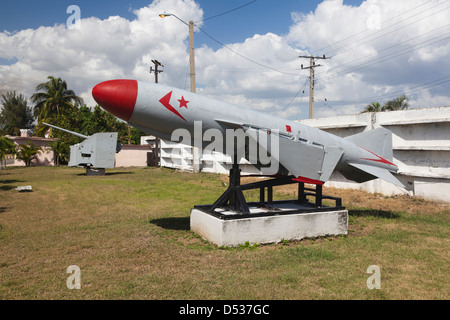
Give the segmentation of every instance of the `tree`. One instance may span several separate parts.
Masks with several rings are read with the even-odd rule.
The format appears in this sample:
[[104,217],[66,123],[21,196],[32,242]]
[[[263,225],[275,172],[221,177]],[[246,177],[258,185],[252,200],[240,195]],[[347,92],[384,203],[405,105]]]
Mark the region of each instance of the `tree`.
[[362,113],[371,112],[378,112],[383,111],[381,106],[379,102],[372,102],[371,104],[367,105]]
[[34,120],[32,113],[32,109],[27,106],[27,101],[22,94],[17,95],[15,91],[11,92],[7,92],[5,95],[1,95],[3,108],[0,113],[0,127],[5,134],[14,135],[20,135],[20,129],[27,129],[31,128]]
[[[57,126],[72,131],[88,136],[101,132],[118,132],[118,142],[125,144],[130,142],[133,144],[139,144],[141,136],[146,134],[133,127],[128,128],[127,123],[119,120],[109,113],[101,109],[98,105],[92,109],[84,105],[78,108],[67,110],[65,114],[58,117],[51,123]],[[51,137],[60,139],[59,141],[50,144],[54,151],[56,160],[55,165],[68,163],[70,152],[70,146],[81,142],[83,139],[60,130],[55,129],[51,129]]]
[[0,167],[3,167],[4,160],[6,155],[9,154],[15,154],[16,152],[16,147],[13,141],[5,137],[0,137]]
[[406,95],[402,95],[402,96],[395,98],[385,103],[385,104],[383,107],[385,111],[392,111],[401,110],[405,110],[409,108],[408,98]]
[[19,149],[16,156],[19,160],[23,161],[27,167],[31,166],[31,161],[37,158],[37,154],[41,152],[42,151],[41,147],[37,146],[30,142],[26,143],[28,144],[24,144],[20,145]]
[[383,112],[388,111],[405,110],[409,108],[408,98],[405,94],[401,96],[393,99],[387,102],[381,107],[380,103],[378,102],[373,102],[365,107],[365,109],[360,113],[373,112]]
[[[86,135],[90,135],[101,132],[118,132],[118,141],[123,144],[129,143],[134,144],[139,144],[141,135],[142,137],[145,133],[133,127],[129,127],[127,123],[119,120],[115,117],[102,109],[97,105],[92,109],[84,105],[75,111],[71,112],[71,115],[67,117],[64,123],[56,124],[60,127]],[[61,134],[59,134],[58,138],[63,138]]]
[[37,92],[31,96],[31,100],[36,104],[34,107],[34,115],[39,119],[38,130],[37,130],[39,134],[43,134],[44,127],[40,125],[42,121],[50,122],[54,122],[57,117],[61,115],[65,115],[70,109],[76,109],[77,104],[81,105],[83,101],[81,98],[75,95],[74,91],[68,89],[65,81],[60,78],[56,78],[52,76],[48,76],[48,81],[40,84],[36,87],[36,91],[44,91],[42,92]]
[[65,142],[60,140],[57,140],[50,143],[49,144],[52,149],[54,153],[54,162],[55,166],[59,166],[61,162],[66,163],[69,161],[70,155],[70,149],[69,145]]

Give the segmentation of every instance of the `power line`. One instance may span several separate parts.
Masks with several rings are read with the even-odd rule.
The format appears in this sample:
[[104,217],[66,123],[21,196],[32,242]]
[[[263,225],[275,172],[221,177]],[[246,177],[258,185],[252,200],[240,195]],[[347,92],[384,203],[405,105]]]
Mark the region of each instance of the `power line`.
[[414,91],[419,91],[431,88],[445,83],[450,82],[450,75],[443,77],[418,85],[414,86],[406,90],[400,90],[393,92],[359,99],[351,100],[347,100],[331,101],[337,103],[343,103],[347,104],[356,103],[369,103],[375,100],[382,99],[391,98],[405,94],[406,95]]
[[[240,73],[247,73],[260,71],[262,69],[250,68],[235,68],[231,69],[227,68],[209,68],[209,65],[207,71],[210,72],[221,72]],[[180,69],[184,69],[185,67],[186,66],[176,65],[166,64],[165,67],[167,68]],[[302,77],[302,75],[298,74],[295,75]]]
[[234,50],[228,46],[216,39],[210,35],[203,29],[197,25],[195,26],[208,37],[220,45],[234,53],[244,59],[248,61],[264,68],[272,70],[282,74],[289,75],[298,76],[298,74],[291,73],[282,71],[272,67],[265,65],[247,57]]
[[308,79],[306,79],[303,86],[301,88],[290,101],[279,114],[280,117],[287,109],[297,97],[300,93],[301,91],[302,93],[302,99],[305,92],[305,90],[304,90],[308,81]]
[[322,94],[324,101],[325,102],[321,103],[330,109],[335,110],[333,111],[338,111],[338,110],[328,104],[328,101],[324,94],[324,91],[322,86],[320,82],[318,84],[322,93]]
[[[342,68],[342,66],[344,66],[355,62],[361,60],[372,57],[372,56],[377,55],[382,52],[386,51],[393,48],[404,44],[410,41],[424,36],[436,31],[447,27],[450,26],[450,24],[449,24],[442,26],[427,32],[411,38],[410,39],[399,42],[398,42],[394,45],[385,48],[377,51],[378,52],[374,53],[355,59],[352,60],[346,63],[342,63],[342,64],[336,67],[332,68],[327,71],[328,72],[335,69]],[[449,33],[445,33],[445,34],[432,38],[431,39],[434,39],[448,34]],[[429,39],[428,38],[425,42],[431,40]]]
[[257,1],[258,0],[254,0],[250,2],[245,4],[238,7],[225,12],[203,19],[204,20],[195,21],[195,23],[200,22],[202,22],[219,17],[227,14],[233,12],[250,5]]
[[[422,46],[410,48],[401,49],[396,52],[378,58],[372,61],[369,61],[343,70],[335,74],[325,78],[320,78],[320,80],[332,80],[344,74],[348,74],[386,61],[390,60],[399,56],[413,52],[417,50],[428,46],[434,44],[450,39],[450,36],[445,37],[445,38],[434,41],[430,43],[427,43],[426,42],[433,40],[442,36],[435,37],[424,41],[419,44],[421,44],[426,43]],[[449,33],[447,33],[443,35],[446,35]],[[334,68],[339,68],[338,66]]]
[[[437,43],[450,39],[450,37],[446,37],[446,38],[434,41],[430,43],[428,43],[422,46],[411,49],[408,49],[408,50],[404,52],[399,52],[403,50],[398,51],[396,55],[392,55],[381,57],[374,61],[365,63],[361,65],[358,67],[351,69],[347,72],[349,73],[377,64],[405,54],[409,53],[436,43]],[[425,41],[426,42],[430,41],[432,39]]]
[[[350,47],[343,51],[338,52],[340,53],[335,53],[334,56],[337,56],[359,47],[365,44],[369,43],[373,41],[381,38],[398,31],[418,22],[419,22],[436,14],[441,13],[446,10],[450,8],[450,6],[449,6],[444,9],[440,10],[422,18],[407,24],[401,27],[388,32],[377,37],[376,37],[352,47]],[[387,28],[385,29],[377,32],[372,35],[374,35],[383,31],[386,31]],[[343,47],[339,47],[338,49],[342,48]],[[337,50],[332,50],[334,51],[338,50],[336,49]]]
[[159,71],[159,67],[165,67],[157,60],[151,60],[155,67],[153,70],[153,67],[150,67],[150,73],[155,73],[155,83],[158,83],[158,75],[164,71],[160,70]]
[[322,57],[308,56],[300,56],[300,58],[306,58],[310,59],[310,66],[304,68],[302,63],[301,68],[302,69],[309,69],[310,71],[310,83],[309,102],[309,117],[311,120],[314,116],[314,69],[323,65],[316,65],[315,60],[316,59],[330,59],[329,57],[327,58],[324,54]]
[[[371,31],[371,29],[367,28],[366,29],[362,31],[355,34],[350,35],[345,38],[341,39],[330,44],[317,50],[313,50],[316,52],[320,52],[325,51],[325,49],[332,46],[337,43],[341,43],[344,41],[359,35],[368,31]],[[429,0],[429,1],[411,9],[407,11],[406,11],[390,20],[392,20],[402,16],[409,12],[410,12],[418,8],[423,6],[428,3],[433,1],[434,0]],[[381,27],[386,21],[384,21],[374,27],[377,29]]]
[[[372,39],[369,40],[357,46],[352,47],[348,49],[343,52],[338,53],[334,53],[338,50],[345,47],[349,47],[349,44],[344,42],[345,41],[367,31],[370,31],[370,29],[367,29],[361,32],[337,42],[332,43],[334,44],[339,42],[340,46],[330,50],[329,54],[333,53],[335,57],[336,56],[343,53],[375,40],[402,29],[410,25],[418,22],[424,19],[434,15],[448,9],[448,7],[437,11],[418,20],[412,22],[406,25]],[[384,32],[389,29],[414,17],[424,13],[441,5],[445,4],[445,2],[442,2],[434,6],[424,10],[409,17],[405,18],[382,29],[366,36],[356,41],[360,41],[372,37]],[[397,18],[403,15],[401,14],[395,18]],[[384,24],[382,23],[378,27]],[[408,12],[412,10],[406,11]],[[326,46],[328,47],[332,45]],[[420,7],[420,6],[413,9]]]

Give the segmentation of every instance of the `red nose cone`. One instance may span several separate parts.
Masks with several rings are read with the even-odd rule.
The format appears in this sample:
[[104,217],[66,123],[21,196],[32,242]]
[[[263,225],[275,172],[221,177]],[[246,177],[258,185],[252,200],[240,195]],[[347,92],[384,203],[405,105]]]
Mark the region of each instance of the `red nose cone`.
[[127,121],[131,118],[136,102],[138,91],[138,84],[136,80],[113,80],[109,81],[103,82],[93,87],[92,94],[96,102],[105,110],[119,118]]

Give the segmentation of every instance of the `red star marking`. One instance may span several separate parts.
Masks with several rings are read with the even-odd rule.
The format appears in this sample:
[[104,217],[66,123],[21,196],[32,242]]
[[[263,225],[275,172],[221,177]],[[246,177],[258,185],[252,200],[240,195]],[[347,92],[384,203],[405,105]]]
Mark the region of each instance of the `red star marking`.
[[180,103],[180,108],[185,107],[186,109],[188,108],[187,105],[189,102],[190,101],[186,101],[184,98],[184,96],[182,96],[182,98],[178,100]]
[[187,122],[187,121],[175,108],[174,109],[170,103],[170,100],[172,95],[172,91],[159,100],[162,105],[170,111],[182,119]]
[[292,130],[290,125],[286,125],[286,131],[288,132],[292,132]]

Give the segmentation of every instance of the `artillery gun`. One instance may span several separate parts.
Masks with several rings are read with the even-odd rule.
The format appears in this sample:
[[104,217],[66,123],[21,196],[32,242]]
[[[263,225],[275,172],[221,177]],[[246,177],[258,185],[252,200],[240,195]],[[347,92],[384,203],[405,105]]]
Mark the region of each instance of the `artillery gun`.
[[105,175],[105,168],[115,168],[115,153],[119,153],[122,147],[117,140],[118,136],[118,132],[96,133],[90,136],[85,135],[42,122],[46,125],[55,129],[63,131],[81,138],[85,140],[80,143],[70,146],[70,157],[68,165],[70,167],[82,167],[86,168],[86,175]]

